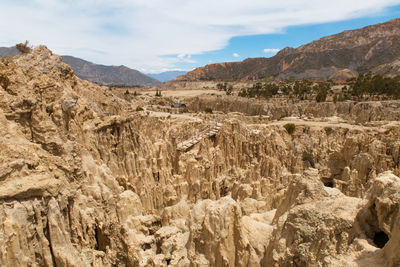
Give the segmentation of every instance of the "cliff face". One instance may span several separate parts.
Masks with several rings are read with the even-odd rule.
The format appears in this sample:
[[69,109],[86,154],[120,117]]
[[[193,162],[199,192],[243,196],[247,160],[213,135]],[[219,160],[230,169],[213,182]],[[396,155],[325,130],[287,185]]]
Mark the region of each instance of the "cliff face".
[[[70,67],[44,47],[38,47],[32,53],[2,60],[0,64],[0,243],[0,266],[244,266],[343,265],[356,266],[362,263],[392,266],[400,265],[398,241],[400,237],[399,197],[400,179],[389,171],[399,166],[400,128],[394,123],[379,127],[357,125],[353,127],[335,124],[296,122],[296,131],[291,136],[280,123],[250,123],[245,116],[207,115],[168,116],[154,112],[134,112],[136,104],[115,96],[107,89],[76,78]],[[196,136],[216,120],[220,123],[217,131],[198,140]],[[178,144],[193,138],[197,140],[185,150],[178,150]],[[383,236],[383,246],[376,240],[379,235]],[[378,111],[385,114],[387,106]]]
[[[375,25],[356,30],[347,31],[334,35],[322,38],[309,44],[303,45],[296,49],[288,47],[282,50],[276,55],[270,58],[252,58],[239,62],[214,64],[199,68],[183,76],[178,77],[176,80],[191,80],[206,79],[229,80],[236,80],[252,78],[254,76],[259,78],[272,77],[279,79],[293,78],[298,79],[310,78],[317,79],[327,79],[331,78],[339,80],[348,77],[349,74],[353,75],[370,71],[385,75],[396,75],[400,74],[400,65],[398,59],[400,55],[400,19],[395,19],[382,24]],[[348,74],[343,76],[343,70]]]

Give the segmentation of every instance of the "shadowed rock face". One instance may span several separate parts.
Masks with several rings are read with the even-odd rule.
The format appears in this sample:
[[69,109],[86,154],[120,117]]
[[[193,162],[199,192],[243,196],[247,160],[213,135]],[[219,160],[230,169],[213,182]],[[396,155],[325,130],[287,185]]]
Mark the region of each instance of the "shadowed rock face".
[[356,30],[347,31],[320,39],[294,49],[289,47],[283,49],[276,55],[270,58],[250,58],[243,61],[208,65],[194,70],[176,79],[178,81],[186,80],[190,81],[214,79],[228,81],[252,78],[268,78],[285,79],[289,78],[298,79],[310,78],[315,79],[329,79],[344,80],[349,77],[353,77],[359,73],[364,73],[370,71],[385,75],[400,75],[400,63],[398,59],[400,55],[400,19],[395,19],[382,24],[375,25]]
[[[398,123],[379,121],[376,126],[297,120],[294,134],[288,134],[281,122],[262,121],[256,122],[256,118],[238,114],[174,115],[145,111],[135,112],[137,106],[153,100],[143,96],[131,101],[119,97],[106,88],[76,78],[71,68],[45,47],[40,46],[30,53],[0,60],[0,74],[10,80],[6,87],[0,86],[0,266],[277,266],[399,266],[400,211],[400,179],[391,172],[399,166],[400,130]],[[205,136],[183,152],[177,145],[203,132],[204,127],[218,123],[218,132]],[[383,119],[393,106],[383,105],[366,121]],[[332,106],[332,114],[352,117],[355,108]],[[311,111],[321,117],[328,116],[325,106],[315,106]]]

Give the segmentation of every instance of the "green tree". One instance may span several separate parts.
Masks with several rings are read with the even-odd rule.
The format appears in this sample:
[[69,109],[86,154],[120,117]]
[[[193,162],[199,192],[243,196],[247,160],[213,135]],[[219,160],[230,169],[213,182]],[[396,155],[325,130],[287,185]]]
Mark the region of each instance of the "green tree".
[[313,88],[316,94],[316,101],[318,102],[322,102],[326,101],[326,96],[327,98],[328,93],[331,89],[331,83],[329,82],[321,82],[323,83],[318,83],[318,84],[313,87],[315,88]]

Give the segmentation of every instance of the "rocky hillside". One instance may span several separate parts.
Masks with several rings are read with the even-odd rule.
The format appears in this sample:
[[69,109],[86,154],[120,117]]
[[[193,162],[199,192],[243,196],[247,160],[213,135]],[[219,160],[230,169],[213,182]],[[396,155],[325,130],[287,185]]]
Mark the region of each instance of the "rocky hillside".
[[[362,118],[358,124],[351,122],[330,122],[325,116],[325,107],[314,107],[315,121],[287,118],[296,128],[290,135],[284,126],[285,121],[270,121],[263,116],[246,116],[242,114],[206,114],[200,113],[174,114],[150,111],[151,103],[169,99],[143,95],[129,98],[129,94],[119,97],[107,88],[77,78],[71,68],[45,47],[39,46],[30,53],[0,60],[0,266],[177,266],[228,266],[232,267],[279,266],[400,266],[400,180],[398,176],[400,157],[400,126],[398,121],[380,120],[396,106],[384,105],[374,108],[367,104],[357,104],[367,114],[373,110],[374,116]],[[347,115],[346,107],[337,107],[330,115]],[[145,111],[135,111],[139,104]]]
[[333,35],[296,48],[287,47],[271,58],[251,58],[240,62],[213,64],[197,69],[177,78],[177,80],[207,80],[211,79],[224,80],[238,80],[256,77],[261,78],[269,77],[279,79],[293,78],[298,79],[308,78],[319,79],[327,79],[331,78],[339,80],[370,71],[385,75],[400,75],[400,19],[395,19],[384,23],[366,27],[361,29],[348,31]]
[[160,83],[159,81],[144,74],[136,70],[123,66],[108,66],[96,64],[75,57],[69,56],[63,56],[62,58],[64,62],[70,65],[74,71],[76,75],[82,79],[86,80],[103,85],[130,86],[152,86],[156,85]]

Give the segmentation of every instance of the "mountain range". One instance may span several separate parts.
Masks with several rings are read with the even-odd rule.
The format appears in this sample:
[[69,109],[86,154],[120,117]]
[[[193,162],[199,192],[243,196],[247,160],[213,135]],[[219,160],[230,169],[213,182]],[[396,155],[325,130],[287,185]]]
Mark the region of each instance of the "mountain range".
[[180,76],[184,75],[188,72],[186,71],[165,71],[167,72],[163,72],[155,74],[147,73],[146,75],[155,79],[156,79],[161,82],[164,82],[172,80],[177,77]]
[[392,76],[400,74],[400,18],[383,23],[365,27],[360,29],[347,31],[320,39],[296,48],[286,47],[270,58],[250,58],[240,62],[234,62],[211,64],[194,70],[176,78],[175,81],[218,80],[227,81],[268,78],[281,80],[286,79],[302,79],[307,78],[321,80],[331,79],[342,80],[370,71],[384,75]]
[[152,86],[157,85],[161,82],[144,74],[136,70],[129,68],[125,66],[108,66],[96,64],[86,61],[82,59],[70,56],[62,56],[63,61],[71,66],[77,76],[83,79],[100,84],[104,85],[113,86]]

